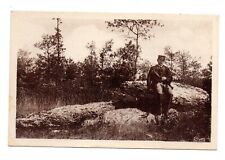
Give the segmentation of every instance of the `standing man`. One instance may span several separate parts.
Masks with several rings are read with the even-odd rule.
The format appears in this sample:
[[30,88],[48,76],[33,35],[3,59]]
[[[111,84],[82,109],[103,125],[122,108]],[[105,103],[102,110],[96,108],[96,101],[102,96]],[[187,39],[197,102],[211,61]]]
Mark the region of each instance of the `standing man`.
[[163,116],[163,118],[167,118],[167,114],[170,104],[171,104],[173,95],[172,90],[173,89],[171,85],[170,86],[172,79],[172,74],[169,68],[164,65],[165,60],[165,56],[161,55],[158,55],[158,59],[157,60],[158,64],[150,68],[147,79],[147,86],[149,90],[153,90],[157,95],[157,99],[159,106],[159,114]]

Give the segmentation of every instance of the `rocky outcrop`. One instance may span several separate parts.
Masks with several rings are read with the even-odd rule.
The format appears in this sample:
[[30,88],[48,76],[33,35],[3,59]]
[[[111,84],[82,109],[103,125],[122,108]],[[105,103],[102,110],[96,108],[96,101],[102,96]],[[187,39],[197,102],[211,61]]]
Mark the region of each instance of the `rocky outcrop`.
[[[120,101],[127,102],[130,103],[125,103],[126,107],[120,109],[116,109],[113,102],[99,102],[91,103],[83,105],[74,105],[59,107],[48,111],[44,111],[37,113],[30,114],[22,118],[17,118],[16,123],[18,127],[51,127],[70,126],[74,126],[85,127],[94,126],[100,123],[102,124],[106,124],[110,126],[141,126],[156,125],[156,119],[159,120],[154,115],[149,112],[144,112],[139,109],[130,107],[129,104],[136,104],[140,105],[144,104],[146,99],[149,100],[149,94],[147,90],[145,82],[127,82],[120,89],[113,92],[113,97]],[[174,88],[174,94],[173,105],[177,105],[182,106],[188,105],[198,107],[200,103],[204,103],[208,97],[207,93],[201,89],[194,87],[177,83],[173,83],[172,85]],[[173,125],[178,122],[179,112],[175,109],[171,108],[168,113],[168,117],[167,123]],[[152,101],[156,101],[153,98]],[[140,103],[135,103],[139,101]]]
[[172,83],[173,88],[174,86],[173,93],[174,91],[174,96],[173,103],[176,104],[183,105],[187,105],[196,106],[200,104],[204,104],[207,100],[209,96],[207,92],[200,88],[191,86],[190,85],[186,85],[178,83]]
[[[112,92],[112,96],[114,101],[119,104],[122,104],[122,106],[131,106],[131,104],[140,109],[142,109],[138,107],[142,106],[145,107],[149,107],[154,106],[156,101],[156,97],[153,92],[149,91],[148,91],[146,82],[144,81],[131,81],[124,83],[121,88],[116,90]],[[202,89],[188,85],[186,85],[174,82],[170,85],[173,87],[173,105],[184,107],[187,106],[196,106],[204,104],[208,99],[208,95],[207,92]]]
[[112,110],[116,109],[115,108],[110,102],[96,102],[98,103],[93,103],[82,105],[76,105],[66,106],[55,108],[51,110],[38,113],[30,114],[22,118],[17,118],[16,123],[17,127],[50,127],[65,126],[82,124],[87,125],[91,123],[92,119],[94,119],[102,115],[106,112]]

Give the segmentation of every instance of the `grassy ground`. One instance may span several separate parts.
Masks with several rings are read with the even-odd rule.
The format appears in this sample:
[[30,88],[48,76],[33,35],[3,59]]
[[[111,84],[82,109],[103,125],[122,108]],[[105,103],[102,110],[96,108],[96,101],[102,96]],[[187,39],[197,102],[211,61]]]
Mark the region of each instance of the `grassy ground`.
[[82,128],[72,128],[70,127],[62,129],[53,128],[51,129],[22,129],[17,129],[17,138],[33,138],[54,139],[85,139],[104,140],[166,140],[160,132],[157,127],[145,128],[141,127],[141,126],[137,127],[137,126],[128,128],[124,127],[102,126],[98,127],[94,126],[96,127]]

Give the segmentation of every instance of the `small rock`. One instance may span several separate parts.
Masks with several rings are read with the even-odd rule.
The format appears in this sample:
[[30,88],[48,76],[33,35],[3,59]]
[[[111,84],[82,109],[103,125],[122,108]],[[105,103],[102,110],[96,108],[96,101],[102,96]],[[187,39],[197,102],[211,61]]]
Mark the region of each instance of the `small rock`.
[[168,117],[165,121],[166,130],[167,129],[173,129],[178,124],[179,120],[179,112],[176,110],[172,108],[170,109],[169,110],[167,115]]
[[174,118],[179,116],[179,112],[175,109],[172,108],[168,110],[168,116],[169,118],[173,118],[174,116]]
[[61,132],[61,130],[53,130],[50,132],[57,133]]
[[148,114],[147,119],[148,123],[152,124],[156,124],[156,118],[153,114],[149,113],[149,116]]
[[94,119],[90,119],[84,120],[84,122],[82,124],[83,127],[88,127],[97,125],[100,121],[100,119],[98,118]]

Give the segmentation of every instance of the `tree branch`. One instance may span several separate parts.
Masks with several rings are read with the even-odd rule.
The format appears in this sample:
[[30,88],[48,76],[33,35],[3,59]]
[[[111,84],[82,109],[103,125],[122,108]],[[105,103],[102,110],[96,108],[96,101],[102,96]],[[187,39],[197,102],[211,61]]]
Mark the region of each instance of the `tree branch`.
[[135,33],[131,27],[126,23],[126,27],[134,34],[137,35],[137,33]]

